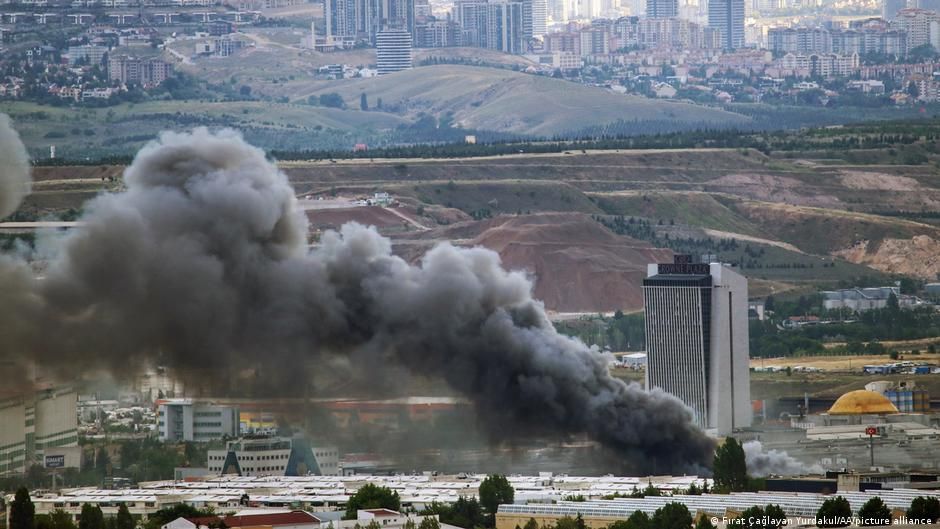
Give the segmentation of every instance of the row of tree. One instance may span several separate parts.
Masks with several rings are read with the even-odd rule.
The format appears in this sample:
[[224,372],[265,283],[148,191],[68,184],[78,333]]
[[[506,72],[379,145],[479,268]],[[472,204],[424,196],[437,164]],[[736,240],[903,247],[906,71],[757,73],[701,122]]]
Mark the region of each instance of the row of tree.
[[36,514],[34,505],[26,488],[20,488],[16,492],[10,507],[9,529],[136,529],[138,524],[124,502],[119,505],[116,516],[106,518],[99,506],[86,503],[82,507],[78,525],[75,524],[71,515],[63,510],[56,510],[48,514]]
[[[825,500],[816,515],[817,527],[846,527],[857,521],[861,526],[891,526],[893,522],[891,511],[881,498],[876,496],[868,500],[859,510],[857,514],[858,520],[853,520],[853,513],[849,503],[842,495]],[[906,512],[907,524],[931,525],[940,521],[940,501],[935,497],[916,497]]]

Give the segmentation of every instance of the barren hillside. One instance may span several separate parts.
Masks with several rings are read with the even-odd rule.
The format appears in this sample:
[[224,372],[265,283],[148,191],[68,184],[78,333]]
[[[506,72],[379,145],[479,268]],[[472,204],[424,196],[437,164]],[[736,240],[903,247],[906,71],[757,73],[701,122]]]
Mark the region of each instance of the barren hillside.
[[402,115],[431,114],[439,117],[452,116],[456,124],[465,129],[493,130],[546,137],[601,124],[633,120],[669,123],[671,129],[680,130],[698,127],[704,124],[721,127],[747,124],[750,120],[742,115],[703,106],[656,100],[633,95],[616,94],[608,90],[552,78],[500,69],[457,65],[436,65],[371,78],[324,82],[312,85],[311,90],[295,92],[292,97],[297,101],[305,101],[309,95],[338,92],[345,98],[350,108],[356,108],[362,93],[375,100],[382,98],[384,111]]
[[[543,213],[520,216],[504,216],[480,222],[462,223],[423,234],[424,241],[454,240],[463,245],[486,247],[499,253],[506,267],[527,271],[535,280],[535,294],[551,310],[562,312],[632,311],[642,309],[641,283],[648,263],[671,260],[671,250],[651,247],[648,243],[615,234],[587,215],[576,213]],[[408,258],[415,259],[429,246],[413,245],[399,250]]]

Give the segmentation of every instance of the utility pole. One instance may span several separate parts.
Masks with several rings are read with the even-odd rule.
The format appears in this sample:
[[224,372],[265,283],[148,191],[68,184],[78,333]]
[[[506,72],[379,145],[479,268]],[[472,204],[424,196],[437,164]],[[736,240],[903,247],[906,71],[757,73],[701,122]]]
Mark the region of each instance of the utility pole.
[[870,459],[870,467],[875,467],[874,458],[874,450],[873,437],[877,432],[877,428],[872,426],[868,426],[865,431],[869,437]]

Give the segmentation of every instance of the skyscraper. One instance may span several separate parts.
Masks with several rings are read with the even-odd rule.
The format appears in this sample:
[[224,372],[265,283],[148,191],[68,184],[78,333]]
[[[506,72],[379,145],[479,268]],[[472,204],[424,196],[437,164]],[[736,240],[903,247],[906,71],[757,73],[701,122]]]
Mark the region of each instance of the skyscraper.
[[731,50],[740,48],[744,46],[744,32],[745,4],[744,0],[709,0],[708,5],[708,25],[721,31],[722,48]]
[[378,32],[376,36],[377,60],[378,75],[382,75],[412,68],[412,37],[410,33],[402,29],[385,29]]
[[735,271],[719,263],[704,264],[692,263],[690,256],[677,255],[673,264],[649,264],[648,276],[643,283],[647,361],[647,388],[659,388],[677,397],[692,409],[695,421],[702,427],[726,436],[735,428],[750,426],[752,417],[749,386],[748,308],[747,280]]
[[454,12],[456,20],[460,25],[462,33],[461,38],[463,45],[475,47],[485,47],[486,10],[487,0],[457,0],[454,5]]
[[522,0],[523,8],[523,23],[524,37],[527,41],[533,38],[541,38],[547,31],[547,0]]
[[324,15],[326,23],[325,34],[326,38],[330,40],[334,37],[354,37],[357,35],[356,26],[356,6],[354,0],[323,0],[324,11]]
[[402,29],[414,35],[415,23],[415,0],[323,0],[328,36],[353,38],[375,44],[377,33],[386,28]]
[[646,16],[649,18],[673,18],[678,16],[678,0],[646,0]]
[[523,3],[512,1],[494,1],[486,4],[486,21],[484,47],[512,54],[524,53],[527,49],[525,43],[523,23]]

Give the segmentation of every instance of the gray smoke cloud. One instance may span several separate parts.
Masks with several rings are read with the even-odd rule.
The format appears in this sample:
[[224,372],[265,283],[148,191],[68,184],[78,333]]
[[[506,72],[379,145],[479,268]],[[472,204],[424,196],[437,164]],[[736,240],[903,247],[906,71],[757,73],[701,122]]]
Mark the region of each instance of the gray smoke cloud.
[[5,114],[0,113],[0,218],[6,217],[15,211],[25,196],[29,193],[31,181],[29,160],[29,156],[18,134],[12,126],[10,118]]
[[447,244],[437,245],[415,266],[392,254],[390,241],[371,229],[354,223],[323,235],[317,248],[307,249],[307,224],[285,175],[235,132],[198,130],[185,134],[167,133],[140,151],[125,173],[126,191],[100,196],[85,205],[82,226],[60,240],[43,279],[34,279],[23,264],[9,260],[0,265],[0,279],[13,295],[3,297],[0,312],[12,318],[0,321],[2,349],[49,366],[104,366],[121,373],[156,357],[179,370],[211,367],[222,378],[224,366],[265,365],[278,384],[304,384],[302,364],[340,354],[367,365],[401,365],[416,373],[442,378],[473,402],[485,432],[496,438],[527,437],[538,434],[592,436],[635,469],[664,472],[703,468],[711,462],[714,444],[691,420],[691,412],[674,397],[611,377],[605,357],[578,341],[555,332],[541,302],[532,298],[533,283],[522,273],[503,270],[497,253],[482,248],[460,249]]
[[825,471],[820,465],[807,465],[791,456],[786,452],[774,449],[765,451],[760,441],[747,441],[743,445],[748,473],[753,476],[762,477],[773,475],[788,476],[814,474],[820,474]]

